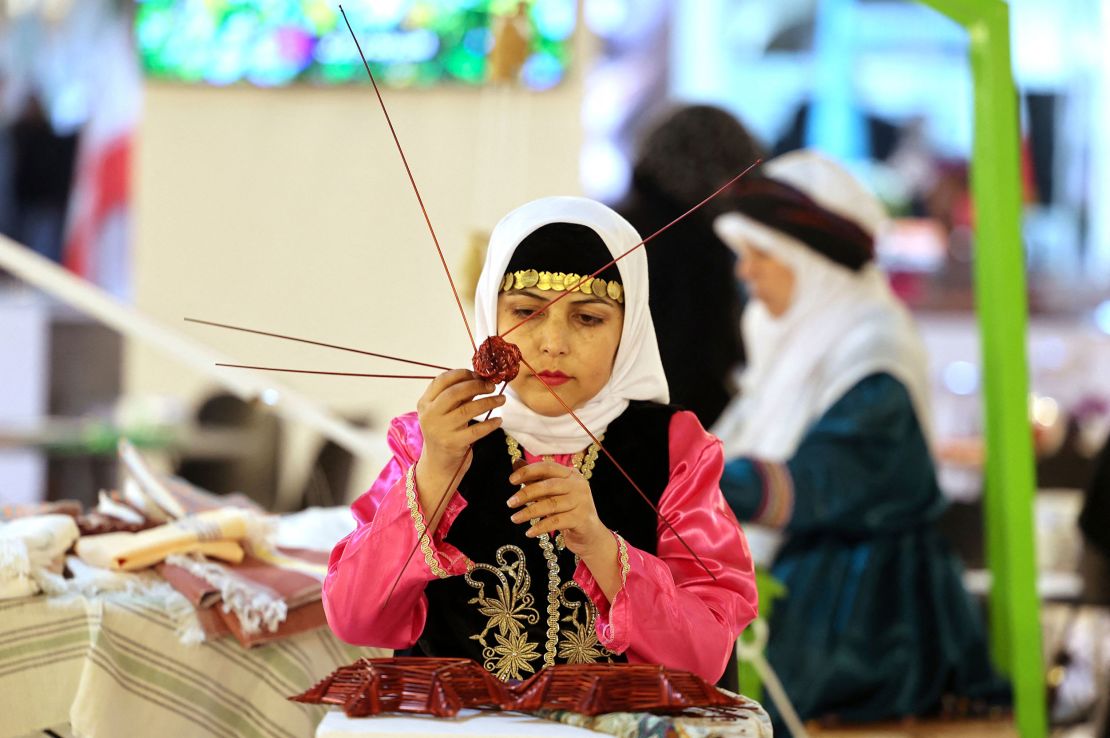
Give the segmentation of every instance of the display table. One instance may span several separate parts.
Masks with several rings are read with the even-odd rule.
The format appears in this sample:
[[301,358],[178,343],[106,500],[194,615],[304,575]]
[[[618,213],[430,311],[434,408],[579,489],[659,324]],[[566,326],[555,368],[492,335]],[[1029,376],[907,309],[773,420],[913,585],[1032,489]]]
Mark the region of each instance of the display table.
[[200,633],[192,606],[164,583],[147,590],[103,593],[95,596],[37,597],[0,601],[0,738],[27,736],[51,728],[63,735],[98,738],[138,735],[238,738],[368,738],[553,736],[572,738],[602,735],[642,738],[667,734],[665,721],[680,720],[680,734],[689,738],[771,738],[768,716],[757,703],[747,701],[742,719],[663,718],[646,714],[614,713],[593,718],[561,713],[558,721],[525,714],[465,711],[455,719],[397,715],[353,719],[336,710],[289,701],[287,697],[301,693],[339,667],[364,657],[389,656],[389,651],[352,647],[337,640],[326,627],[247,650],[230,638],[187,646],[188,632]]
[[0,737],[17,736],[67,723],[80,738],[114,738],[131,735],[244,737],[251,738],[311,738],[325,711],[320,707],[287,701],[287,697],[301,692],[338,667],[365,656],[385,656],[388,650],[357,648],[339,642],[325,627],[248,651],[229,638],[191,645],[182,643],[182,632],[195,625],[195,616],[185,600],[163,589],[156,593],[118,592],[90,597],[51,598],[42,596],[0,602]]

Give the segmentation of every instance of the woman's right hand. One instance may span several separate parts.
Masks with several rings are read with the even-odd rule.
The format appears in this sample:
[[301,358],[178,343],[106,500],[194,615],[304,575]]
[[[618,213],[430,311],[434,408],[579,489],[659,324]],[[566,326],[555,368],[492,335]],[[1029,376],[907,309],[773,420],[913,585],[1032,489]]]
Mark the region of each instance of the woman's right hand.
[[501,418],[491,418],[471,425],[470,421],[504,404],[506,399],[503,394],[475,399],[477,395],[494,392],[495,385],[467,369],[456,369],[442,373],[431,382],[416,405],[424,444],[416,470],[423,498],[425,492],[442,493],[442,489],[428,490],[424,489],[428,484],[445,486],[453,481],[451,476],[461,477],[469,467],[468,450],[473,443],[489,434],[501,425]]

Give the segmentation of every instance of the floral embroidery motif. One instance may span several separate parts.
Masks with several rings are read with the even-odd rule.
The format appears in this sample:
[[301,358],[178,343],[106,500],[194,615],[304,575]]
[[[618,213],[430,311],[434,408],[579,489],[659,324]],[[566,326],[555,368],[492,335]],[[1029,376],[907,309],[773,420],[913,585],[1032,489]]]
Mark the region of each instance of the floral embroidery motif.
[[[592,663],[600,661],[611,662],[615,654],[601,645],[596,630],[598,612],[597,608],[575,581],[571,580],[564,583],[560,591],[560,604],[570,612],[561,621],[570,626],[562,628],[558,649],[558,657],[571,664]],[[567,595],[574,590],[582,596],[582,602],[571,600]]]
[[[534,599],[530,591],[531,580],[527,570],[523,549],[508,544],[498,549],[495,556],[497,565],[473,563],[465,575],[468,584],[479,591],[467,604],[477,604],[479,612],[489,619],[481,634],[470,636],[481,645],[485,668],[502,680],[523,679],[525,675],[536,671],[531,662],[540,658],[536,644],[528,641],[526,626],[539,623],[539,615],[534,606]],[[486,597],[486,583],[475,579],[482,572],[488,572],[494,576],[496,595]],[[490,645],[486,638],[490,630],[495,630],[496,646]],[[507,560],[507,554],[512,554],[516,559],[511,564]]]
[[559,658],[565,659],[568,664],[581,664],[598,662],[602,657],[602,651],[596,633],[590,630],[580,623],[574,623],[575,629],[565,631],[560,642],[558,654]]
[[541,657],[537,650],[537,644],[528,640],[525,631],[505,636],[496,633],[495,638],[499,645],[492,649],[494,656],[492,669],[487,661],[486,667],[500,679],[504,681],[511,679],[523,679],[523,672],[531,673],[535,671],[530,662]]

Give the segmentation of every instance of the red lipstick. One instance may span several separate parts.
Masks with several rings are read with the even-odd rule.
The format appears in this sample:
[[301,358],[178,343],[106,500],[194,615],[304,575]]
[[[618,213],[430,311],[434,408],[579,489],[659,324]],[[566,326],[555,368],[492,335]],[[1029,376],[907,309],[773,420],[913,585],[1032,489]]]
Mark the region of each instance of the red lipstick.
[[548,385],[553,387],[563,384],[572,378],[560,371],[545,370],[538,373],[536,376]]

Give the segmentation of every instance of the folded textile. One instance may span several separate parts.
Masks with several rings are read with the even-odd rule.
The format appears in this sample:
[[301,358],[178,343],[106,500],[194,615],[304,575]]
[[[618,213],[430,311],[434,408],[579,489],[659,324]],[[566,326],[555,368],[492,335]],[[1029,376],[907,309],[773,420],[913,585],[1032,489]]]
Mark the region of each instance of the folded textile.
[[287,638],[298,634],[328,626],[321,601],[316,601],[291,610],[284,621],[272,632],[264,631],[249,633],[244,632],[236,616],[217,607],[196,610],[198,619],[204,632],[204,641],[210,641],[232,635],[243,648],[251,648]]
[[97,507],[76,515],[76,520],[81,536],[100,535],[121,532],[138,532],[156,526],[165,519],[154,520],[143,514],[140,509],[128,503],[121,493],[100,491]]
[[295,549],[270,549],[260,546],[246,554],[240,563],[232,565],[180,555],[171,556],[158,566],[158,572],[193,604],[208,637],[217,638],[231,633],[244,646],[249,647],[321,626],[326,623],[321,604],[321,582],[326,569],[326,555],[320,552]]
[[73,518],[67,515],[43,515],[15,519],[10,522],[0,523],[0,600],[32,595],[41,591],[41,585],[37,580],[46,572],[59,570],[65,553],[78,537],[78,530]]
[[237,542],[257,533],[250,529],[258,527],[248,512],[228,508],[197,514],[136,533],[121,532],[80,538],[75,551],[87,563],[109,569],[131,571],[151,566],[174,554],[197,553],[234,562],[242,561],[243,549]]
[[76,522],[80,531],[81,536],[95,536],[123,532],[135,533],[149,528],[156,527],[156,523],[145,522],[136,524],[108,514],[103,513],[97,510],[93,510],[76,516]]

